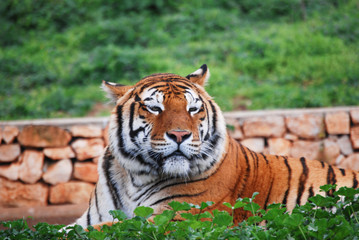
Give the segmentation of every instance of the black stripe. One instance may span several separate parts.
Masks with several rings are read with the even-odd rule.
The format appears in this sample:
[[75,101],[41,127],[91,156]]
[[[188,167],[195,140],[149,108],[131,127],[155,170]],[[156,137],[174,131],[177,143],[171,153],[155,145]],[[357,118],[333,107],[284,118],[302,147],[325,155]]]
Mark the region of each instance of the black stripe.
[[291,178],[292,172],[291,168],[288,163],[287,158],[288,157],[283,157],[284,161],[285,164],[288,170],[288,187],[286,191],[282,202],[283,204],[287,204],[287,200],[290,188],[291,188]]
[[300,158],[300,160],[301,163],[303,168],[302,173],[299,179],[299,183],[297,197],[296,203],[300,205],[301,203],[301,198],[304,191],[306,182],[308,177],[308,169],[306,163],[306,159],[304,157]]
[[254,161],[255,158],[255,165],[257,169],[259,166],[259,161],[258,154],[252,151],[250,151],[251,155]]
[[[136,198],[132,200],[134,201],[138,201],[138,200],[149,192],[150,192],[154,189],[160,185],[165,182],[167,182],[173,179],[174,178],[164,178],[166,179],[162,179],[162,180],[157,182],[146,190],[146,191]],[[148,196],[145,200],[149,198]]]
[[250,171],[250,166],[248,156],[242,144],[239,144],[239,145],[244,156],[246,161],[247,167],[246,171],[248,176],[249,173]]
[[135,110],[135,102],[133,102],[130,106],[130,117],[129,124],[130,132],[129,134],[132,142],[138,147],[141,147],[137,145],[135,139],[134,141],[134,137],[137,135],[134,134],[133,127],[134,114]]
[[178,84],[177,83],[176,87],[186,90],[191,89],[191,87],[187,86],[182,86]]
[[[258,157],[254,157],[258,155],[255,152],[251,151],[250,152],[251,156],[253,160],[254,165],[254,169],[253,176],[254,179],[258,179],[257,178],[259,168],[258,164],[259,165]],[[255,162],[254,160],[255,158],[256,160]]]
[[353,188],[357,188],[358,184],[357,178],[356,177],[356,173],[353,172]]
[[135,141],[135,137],[141,132],[144,132],[146,127],[149,125],[145,125],[144,127],[139,127],[138,129],[134,130],[133,127],[135,111],[135,107],[136,103],[134,101],[130,106],[130,118],[129,125],[130,131],[129,133],[131,141],[139,148],[141,148],[141,146]]
[[121,152],[125,157],[129,157],[130,155],[130,153],[129,153],[125,150],[123,136],[122,138],[123,125],[122,112],[123,108],[122,105],[118,105],[117,108],[117,123],[118,127],[117,132],[118,143],[118,147]]
[[337,180],[336,182],[336,176],[333,169],[331,165],[329,165],[327,175],[327,184],[332,184],[332,185],[336,184]]
[[181,194],[169,196],[158,200],[155,202],[149,205],[150,207],[165,201],[174,199],[179,198],[190,197],[194,197],[199,196],[206,192],[207,190],[204,191],[196,194]]
[[320,161],[320,162],[322,166],[323,169],[325,167],[325,163],[322,161]]
[[[179,83],[184,85],[188,87],[189,88],[193,88],[194,86],[192,83],[185,79],[177,78],[175,78],[168,76],[160,76],[156,79],[152,79],[142,85],[139,91],[139,93],[141,93],[143,92],[145,88],[149,87],[152,85],[156,85],[151,88],[158,88],[162,86],[166,87],[168,85],[163,85],[161,84],[170,82],[178,84]],[[167,79],[165,78],[167,77]]]
[[87,213],[87,225],[90,226],[91,224],[91,218],[90,214],[91,204],[92,196],[91,196],[89,201],[89,205]]
[[342,176],[345,176],[346,174],[346,173],[345,169],[339,168],[339,169],[341,172]]
[[212,135],[214,135],[217,131],[217,113],[215,108],[212,102],[213,101],[208,100],[208,101],[210,104],[213,114],[212,120],[213,124],[212,129]]
[[95,188],[95,201],[97,212],[99,216],[99,222],[102,222],[102,216],[99,209],[98,202],[97,185]]
[[[179,182],[175,182],[164,186],[159,189],[158,192],[163,190],[167,188],[179,185],[188,185],[192,183],[204,181],[216,174],[217,172],[221,167],[224,161],[221,161],[219,165],[216,170],[209,175],[203,178],[190,181]],[[170,179],[166,179],[159,182],[152,186],[148,189],[145,192],[135,199],[134,200],[134,201],[138,201],[141,197],[145,195],[149,192],[151,193],[144,199],[142,199],[142,202],[146,201],[148,199],[152,196],[153,193],[152,190],[162,183],[170,181],[168,180]],[[223,159],[225,159],[226,158],[228,153],[227,152]],[[213,167],[214,163],[213,165],[211,164],[212,166],[209,168]]]
[[217,134],[215,134],[211,137],[210,141],[210,145],[211,143],[212,149],[210,150],[214,151],[216,148],[216,144],[217,146],[218,141],[220,138],[221,137]]
[[238,193],[237,198],[242,196],[242,192],[245,188],[246,182],[250,174],[250,166],[248,156],[245,150],[245,149],[242,144],[238,143],[240,144],[236,144],[237,150],[238,153],[238,147],[242,148],[241,149],[241,151],[245,158],[247,166],[246,171],[243,177],[243,187]]
[[311,197],[315,196],[314,195],[313,187],[312,185],[309,189],[309,194],[308,198]]
[[135,96],[135,101],[137,102],[141,101],[141,99],[138,95],[137,93]]
[[[336,176],[333,169],[331,165],[329,165],[327,175],[327,184],[331,184],[332,185],[336,184],[337,180],[336,182]],[[328,193],[329,196],[333,196],[333,194],[334,190],[330,190]]]
[[282,201],[282,203],[286,205],[287,204],[287,200],[289,192],[289,187],[285,192],[284,197]]
[[111,198],[112,202],[116,209],[120,209],[121,207],[121,206],[118,194],[116,190],[115,184],[112,182],[110,174],[110,170],[112,166],[111,161],[115,160],[114,159],[110,152],[108,148],[107,147],[106,153],[105,153],[102,166],[102,170],[104,171],[106,179],[107,186],[112,197]]
[[269,163],[266,157],[263,153],[260,153],[266,162],[267,165]]
[[269,199],[272,189],[273,185],[273,181],[274,181],[272,177],[271,181],[269,191],[268,191],[264,206],[264,210],[268,209],[267,208],[268,203]]

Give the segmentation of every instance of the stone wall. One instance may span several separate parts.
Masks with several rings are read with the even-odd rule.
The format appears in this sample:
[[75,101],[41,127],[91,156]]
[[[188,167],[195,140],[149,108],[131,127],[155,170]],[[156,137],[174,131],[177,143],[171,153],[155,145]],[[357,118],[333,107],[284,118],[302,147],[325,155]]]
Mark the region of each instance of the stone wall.
[[[61,204],[74,204],[87,202],[98,177],[97,172],[97,161],[108,141],[107,134],[107,118],[80,118],[78,119],[65,119],[0,122],[0,207],[12,207],[41,206]],[[345,168],[359,170],[359,107],[345,107],[343,108],[335,108],[292,110],[258,111],[235,112],[225,113],[229,131],[232,136],[244,145],[257,152],[298,157],[304,156],[309,159],[316,159]]]

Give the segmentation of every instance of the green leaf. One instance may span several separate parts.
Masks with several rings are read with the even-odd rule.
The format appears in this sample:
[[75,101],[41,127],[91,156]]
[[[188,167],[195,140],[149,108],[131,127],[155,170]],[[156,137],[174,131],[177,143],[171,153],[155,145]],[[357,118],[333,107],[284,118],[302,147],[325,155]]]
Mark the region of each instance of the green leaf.
[[186,213],[182,213],[180,214],[182,218],[190,220],[195,220],[198,218],[191,213],[185,212]]
[[213,219],[213,223],[219,226],[229,226],[233,224],[233,217],[229,215],[229,213],[225,211],[221,211],[223,212],[218,212],[214,218]]
[[143,206],[141,206],[137,207],[134,211],[135,215],[138,216],[142,217],[146,219],[148,219],[153,214],[154,210],[152,208]]
[[248,204],[241,201],[237,200],[234,206],[234,209],[242,208],[243,207],[247,205]]
[[158,215],[154,217],[154,221],[157,226],[162,226],[168,223],[171,219],[172,218],[164,215]]
[[201,212],[199,219],[206,218],[212,219],[213,217],[211,213],[207,211],[202,213]]
[[341,187],[339,190],[333,193],[334,196],[346,196],[344,197],[351,199],[349,200],[353,200],[355,195],[358,194],[359,194],[359,189],[350,188],[346,187]]
[[121,210],[110,210],[109,213],[114,219],[119,219],[117,220],[122,221],[128,218],[126,214]]
[[318,194],[318,195],[311,197],[308,200],[314,203],[316,206],[321,207],[330,207],[336,204],[339,199],[338,197],[332,198],[334,197],[324,197]]
[[256,224],[261,222],[262,221],[264,220],[259,216],[252,216],[248,218],[247,221],[249,224]]
[[224,202],[223,205],[224,205],[231,209],[235,209],[234,208],[230,203],[226,202]]
[[321,191],[328,192],[331,190],[335,190],[337,186],[336,184],[332,185],[331,184],[327,184],[325,185],[324,185],[320,187]]
[[244,205],[244,210],[246,210],[252,212],[253,215],[255,215],[260,208],[260,207],[257,203],[251,202],[249,203],[245,206]]
[[293,214],[295,213],[291,214],[286,220],[286,223],[292,226],[299,226],[302,222],[304,217],[300,214]]
[[176,201],[173,201],[167,204],[176,212],[179,211],[187,211],[191,209],[191,205],[185,202],[181,203]]
[[213,205],[215,203],[211,201],[206,201],[208,202],[202,202],[201,204],[201,208],[200,209],[202,210],[208,207]]
[[273,209],[268,209],[268,211],[264,214],[263,219],[268,220],[272,220],[278,217],[281,217],[285,211],[285,209],[271,208]]

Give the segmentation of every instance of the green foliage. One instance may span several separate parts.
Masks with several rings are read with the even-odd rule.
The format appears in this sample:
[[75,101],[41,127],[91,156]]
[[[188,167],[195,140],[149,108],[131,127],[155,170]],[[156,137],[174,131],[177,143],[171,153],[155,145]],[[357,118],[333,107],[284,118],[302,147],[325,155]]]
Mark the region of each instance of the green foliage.
[[[284,205],[280,204],[270,204],[266,210],[260,209],[259,205],[255,203],[255,198],[258,193],[254,193],[251,198],[238,199],[235,205],[224,203],[232,212],[215,210],[211,213],[204,210],[213,204],[213,202],[202,203],[201,206],[173,201],[169,203],[170,209],[154,217],[154,223],[147,220],[153,213],[153,209],[146,207],[138,207],[134,212],[136,216],[129,220],[121,210],[111,211],[114,221],[120,221],[110,226],[104,225],[100,232],[91,227],[86,231],[79,226],[67,227],[67,231],[61,231],[62,225],[51,225],[44,223],[40,223],[34,226],[34,231],[29,228],[25,220],[20,220],[5,222],[0,222],[6,229],[0,231],[0,239],[359,239],[359,223],[358,219],[359,209],[359,189],[343,187],[336,191],[336,185],[326,185],[321,188],[326,196],[318,195],[311,197],[304,206],[296,206],[292,213],[288,213]],[[237,225],[233,224],[233,212],[236,208],[251,212],[252,216]],[[184,221],[172,221],[179,213]],[[194,214],[187,212],[192,209],[196,209],[198,213]]]
[[336,106],[341,105],[357,105],[359,101],[359,69],[356,65],[359,61],[359,6],[355,0],[320,0],[316,1],[300,0],[205,0],[194,1],[184,0],[177,1],[149,0],[96,0],[92,1],[78,0],[2,0],[0,4],[0,61],[0,120],[44,117],[85,116],[95,103],[106,101],[99,87],[102,79],[125,84],[133,84],[146,75],[158,72],[171,72],[186,76],[205,62],[211,69],[211,80],[206,88],[223,110]]

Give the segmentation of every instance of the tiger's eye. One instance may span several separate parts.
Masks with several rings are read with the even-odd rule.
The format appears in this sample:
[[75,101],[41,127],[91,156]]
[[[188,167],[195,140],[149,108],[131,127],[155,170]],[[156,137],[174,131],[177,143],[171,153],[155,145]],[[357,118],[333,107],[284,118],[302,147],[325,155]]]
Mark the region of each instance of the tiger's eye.
[[195,107],[191,107],[191,109],[190,107],[188,111],[191,113],[191,112],[195,112],[199,109]]
[[151,111],[161,113],[162,111],[163,110],[159,107],[155,106],[148,106],[147,108]]

